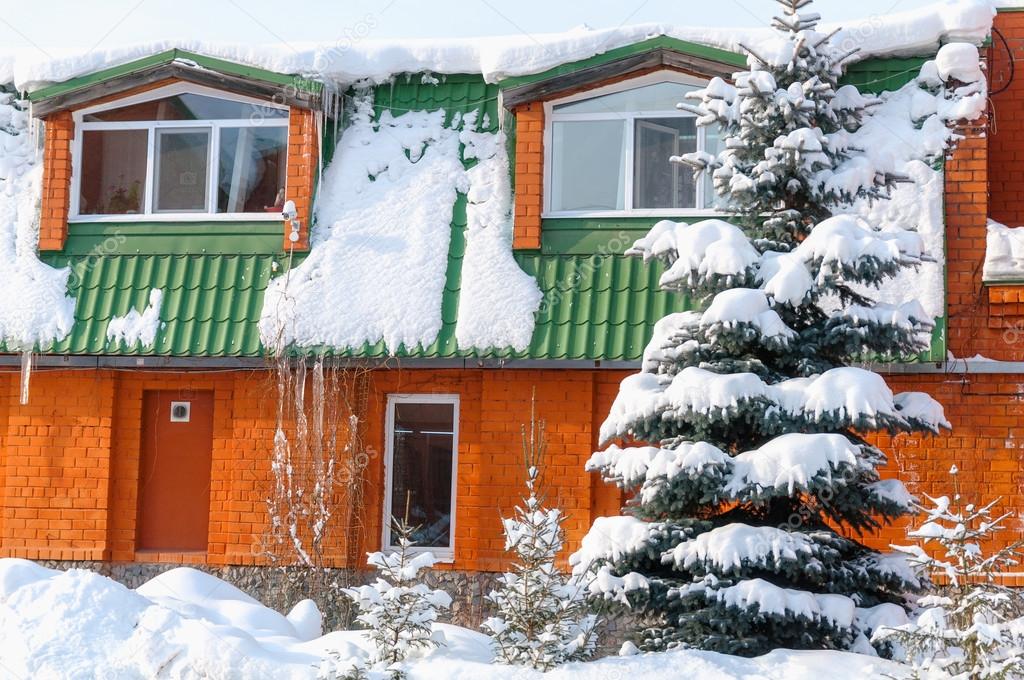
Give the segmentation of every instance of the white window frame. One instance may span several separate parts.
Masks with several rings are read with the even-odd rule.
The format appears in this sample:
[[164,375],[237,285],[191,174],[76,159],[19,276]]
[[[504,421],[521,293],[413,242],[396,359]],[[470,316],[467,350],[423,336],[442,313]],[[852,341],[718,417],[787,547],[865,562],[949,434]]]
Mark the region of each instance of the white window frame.
[[[263,100],[190,83],[176,83],[99,105],[76,110],[73,114],[74,136],[72,143],[72,182],[68,222],[201,222],[243,220],[252,221],[280,221],[282,216],[278,212],[240,213],[216,213],[218,168],[213,167],[219,150],[221,128],[256,127],[289,127],[289,117],[273,118],[266,117],[254,122],[251,118],[210,120],[126,121],[84,121],[84,117],[91,114],[183,94],[193,94],[250,104],[263,109],[273,109],[287,112],[289,107],[272,104]],[[142,213],[101,215],[97,214],[80,214],[80,191],[83,132],[93,130],[146,130],[148,135],[147,166]],[[207,205],[205,211],[156,212],[154,208],[155,154],[155,130],[160,129],[181,129],[201,128],[210,130],[207,169]],[[287,164],[283,171],[287,178]],[[289,140],[286,131],[286,147]]]
[[452,454],[451,510],[450,516],[449,546],[443,547],[413,546],[411,552],[432,552],[438,560],[447,562],[454,561],[454,554],[457,508],[457,484],[460,404],[460,394],[417,394],[388,394],[385,429],[385,481],[381,543],[383,552],[393,552],[399,547],[390,544],[390,536],[389,525],[391,517],[393,477],[394,435],[395,412],[397,404],[410,403],[418,404],[431,403],[449,404],[453,405]]
[[[632,207],[633,200],[635,127],[635,118],[695,118],[694,114],[679,110],[593,113],[559,113],[554,110],[556,106],[590,99],[663,82],[670,82],[699,87],[706,87],[708,80],[672,71],[661,71],[554,100],[545,102],[544,157],[544,184],[542,218],[619,217],[661,217],[712,216],[720,213],[712,207],[669,209],[638,209]],[[553,210],[551,205],[553,181],[553,126],[554,122],[594,121],[621,120],[625,128],[625,178],[623,210],[585,210],[559,211]],[[698,180],[695,188],[697,205],[702,205],[710,177],[705,173]],[[697,150],[705,148],[706,128],[697,126]]]

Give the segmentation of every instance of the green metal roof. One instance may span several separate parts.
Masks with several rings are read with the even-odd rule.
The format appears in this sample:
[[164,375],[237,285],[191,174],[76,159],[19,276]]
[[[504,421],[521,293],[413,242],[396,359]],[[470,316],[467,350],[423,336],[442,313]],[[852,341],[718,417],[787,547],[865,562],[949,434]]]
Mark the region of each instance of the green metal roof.
[[[71,354],[155,355],[174,356],[258,356],[261,352],[257,326],[264,292],[276,257],[271,255],[176,254],[160,255],[115,255],[75,257],[71,260],[70,294],[76,298],[74,328],[69,336],[49,349],[48,353]],[[106,331],[111,317],[125,315],[132,309],[145,309],[153,288],[161,288],[164,294],[160,311],[161,325],[153,347],[115,345],[107,340]]]
[[[112,224],[72,224],[64,252],[44,254],[49,263],[74,269],[68,291],[76,300],[74,329],[69,337],[44,351],[57,354],[190,356],[195,357],[258,357],[262,355],[257,326],[267,283],[289,265],[281,251],[280,223],[208,223],[198,224],[136,223]],[[483,356],[501,358],[629,361],[639,359],[655,322],[668,313],[686,308],[686,299],[658,290],[660,268],[620,254],[649,224],[635,220],[562,222],[545,220],[543,249],[514,253],[522,269],[536,278],[544,297],[531,343],[527,352],[495,351]],[[375,88],[374,102],[378,112],[446,109],[449,124],[454,116],[475,112],[494,131],[499,124],[498,86],[485,83],[479,75],[418,76],[401,77]],[[452,358],[481,356],[456,347],[455,335],[466,227],[466,199],[460,195],[454,207],[446,283],[442,301],[442,326],[435,342],[424,350],[398,349],[396,356],[414,358]],[[115,346],[105,339],[109,319],[146,306],[152,288],[164,290],[160,328],[153,348]],[[884,71],[865,67],[857,77],[873,82],[888,73],[886,84],[895,83],[906,64]],[[382,343],[347,352],[350,356],[383,357],[388,355]]]
[[192,62],[203,68],[252,80],[282,85],[294,86],[310,92],[318,92],[323,88],[321,83],[300,77],[295,74],[285,74],[212,57],[180,49],[170,49],[122,64],[90,73],[40,88],[28,93],[28,98],[33,101],[37,101],[87,88],[104,81],[163,64],[181,60]]
[[[69,290],[76,299],[74,331],[46,352],[57,354],[154,355],[182,357],[262,356],[257,327],[264,295],[275,261],[282,272],[288,261],[282,255],[172,254],[115,254],[96,257],[76,256],[69,260],[73,271]],[[657,290],[660,268],[618,255],[593,256],[517,253],[516,258],[523,270],[536,277],[544,298],[529,351],[521,353],[509,351],[492,352],[481,356],[507,358],[613,360],[638,360],[656,321],[669,312],[684,308],[681,298]],[[442,358],[475,357],[480,354],[456,348],[455,333],[461,263],[465,245],[464,199],[460,198],[462,223],[455,223],[442,308],[442,328],[436,341],[423,351],[397,351],[396,356],[410,358]],[[114,345],[105,335],[111,317],[125,315],[132,309],[145,309],[152,288],[162,288],[161,325],[153,347]],[[344,355],[371,358],[390,356],[382,342]]]

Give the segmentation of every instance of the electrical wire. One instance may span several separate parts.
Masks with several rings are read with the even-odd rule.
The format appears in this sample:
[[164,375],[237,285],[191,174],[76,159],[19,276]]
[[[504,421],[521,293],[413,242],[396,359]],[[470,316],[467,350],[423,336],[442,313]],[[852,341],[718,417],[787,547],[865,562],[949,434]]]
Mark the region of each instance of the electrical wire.
[[1011,50],[1007,40],[1001,31],[993,26],[992,31],[999,39],[1002,43],[1006,52],[1010,71],[1007,81],[997,90],[990,92],[989,97],[998,95],[1008,89],[1012,83],[1015,77],[1015,61]]

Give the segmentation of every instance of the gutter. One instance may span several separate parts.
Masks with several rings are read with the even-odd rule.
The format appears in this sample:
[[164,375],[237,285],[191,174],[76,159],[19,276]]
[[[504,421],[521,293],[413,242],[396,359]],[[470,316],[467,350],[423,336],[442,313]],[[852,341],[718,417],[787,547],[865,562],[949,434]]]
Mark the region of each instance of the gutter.
[[[106,369],[129,370],[268,370],[272,368],[269,357],[192,357],[65,355],[39,354],[33,357],[34,368],[53,369],[97,370]],[[346,359],[351,365],[384,369],[451,369],[472,370],[476,369],[547,370],[595,370],[638,371],[641,366],[640,360],[532,359],[467,358],[403,358],[389,357],[372,359]],[[884,364],[880,363],[854,364],[859,367],[885,375],[961,375],[1024,374],[1024,361],[979,361],[954,360],[950,361]],[[21,354],[0,354],[0,369],[15,368],[20,370]]]

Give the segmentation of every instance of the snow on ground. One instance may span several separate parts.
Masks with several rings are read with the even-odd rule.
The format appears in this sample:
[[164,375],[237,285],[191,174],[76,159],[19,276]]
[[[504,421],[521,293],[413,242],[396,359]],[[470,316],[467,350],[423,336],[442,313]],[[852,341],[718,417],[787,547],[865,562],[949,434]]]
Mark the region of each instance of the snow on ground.
[[[265,678],[314,680],[324,659],[334,653],[340,668],[367,655],[361,633],[347,630],[309,639],[287,618],[217,578],[187,567],[170,570],[134,590],[87,570],[54,571],[25,560],[4,559],[0,561],[0,680],[71,680],[101,678],[128,680],[158,677],[219,680]],[[750,660],[708,652],[686,651],[617,657],[566,665],[544,675],[525,668],[494,665],[488,637],[471,630],[440,624],[448,646],[406,664],[409,680],[497,680],[629,678],[633,680],[660,680],[684,671],[692,680],[725,680],[745,678],[817,680],[827,674],[830,680],[852,680],[873,677],[905,677],[903,666],[870,657],[841,652],[778,651]],[[305,615],[295,617],[309,624],[307,604]]]
[[42,165],[31,134],[27,108],[20,111],[12,94],[0,93],[0,273],[0,341],[5,341],[9,349],[43,347],[62,339],[70,332],[73,324],[74,301],[65,294],[70,270],[66,268],[56,269],[41,262],[36,253]]
[[111,318],[108,323],[106,334],[108,341],[120,346],[122,342],[126,348],[131,349],[138,343],[143,348],[152,346],[160,326],[160,311],[163,294],[163,289],[151,289],[147,305],[141,312],[134,308],[123,316],[116,316]]
[[[185,40],[156,42],[92,50],[86,54],[49,50],[57,57],[43,59],[31,51],[8,52],[0,61],[0,82],[15,82],[26,91],[177,47],[189,51],[285,73],[315,74],[347,84],[366,79],[381,82],[399,73],[482,73],[491,83],[506,77],[534,74],[565,63],[583,59],[652,37],[667,36],[738,52],[740,42],[755,47],[772,37],[769,29],[703,28],[664,23],[651,23],[596,30],[580,28],[561,33],[502,36],[467,39],[343,39],[335,43],[275,45],[236,45]],[[821,24],[823,34],[840,28],[833,42],[845,49],[860,48],[854,59],[882,56],[916,55],[932,51],[945,42],[965,41],[980,44],[988,35],[994,11],[989,0],[949,0],[913,10],[874,16],[841,24]],[[366,22],[365,32],[372,32],[373,24]]]

